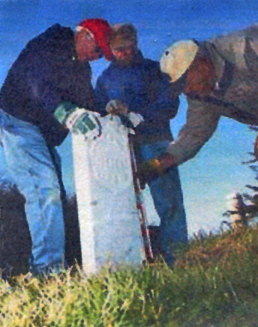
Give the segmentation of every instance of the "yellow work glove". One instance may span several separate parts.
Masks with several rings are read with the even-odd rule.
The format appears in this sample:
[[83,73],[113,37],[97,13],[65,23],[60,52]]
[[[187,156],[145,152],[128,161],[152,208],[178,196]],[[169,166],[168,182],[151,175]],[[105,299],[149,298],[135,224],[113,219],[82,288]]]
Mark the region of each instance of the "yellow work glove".
[[142,190],[145,186],[145,184],[150,182],[163,175],[170,168],[175,165],[173,156],[168,153],[165,153],[158,157],[145,162],[139,165],[138,172],[138,177],[140,181],[141,186]]

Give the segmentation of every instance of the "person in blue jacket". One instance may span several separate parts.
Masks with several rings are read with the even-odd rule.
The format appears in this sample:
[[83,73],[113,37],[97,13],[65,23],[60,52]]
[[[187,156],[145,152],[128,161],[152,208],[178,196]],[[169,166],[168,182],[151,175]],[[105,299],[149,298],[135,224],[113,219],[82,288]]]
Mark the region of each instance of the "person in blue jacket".
[[112,30],[106,20],[93,18],[82,21],[75,32],[70,28],[55,24],[29,42],[12,65],[2,86],[0,94],[0,133],[9,170],[19,190],[24,196],[26,200],[26,214],[32,241],[32,253],[30,263],[32,273],[47,273],[51,270],[58,270],[64,265],[64,227],[62,202],[65,196],[61,174],[60,159],[55,147],[61,145],[69,131],[54,118],[54,110],[64,101],[89,110],[95,110],[94,93],[91,81],[91,69],[88,61],[96,60],[103,56],[110,60],[112,55],[108,45],[109,38]]
[[[170,128],[170,119],[174,118],[177,112],[179,103],[179,99],[173,96],[171,85],[165,74],[160,71],[159,63],[149,59],[145,59],[138,48],[137,41],[137,32],[134,26],[130,24],[114,25],[112,37],[111,35],[110,46],[114,59],[108,67],[97,80],[95,91],[96,99],[98,103],[98,110],[103,116],[107,113],[116,114],[124,114],[128,112],[134,112],[141,115],[143,120],[137,128],[137,134],[136,141],[138,145],[140,160],[145,161],[157,156],[163,152],[172,140],[172,136]],[[149,183],[150,190],[153,198],[155,207],[160,218],[161,250],[165,260],[169,265],[173,265],[175,259],[171,248],[179,243],[187,242],[187,229],[183,198],[179,175],[177,168],[173,168],[161,177]]]

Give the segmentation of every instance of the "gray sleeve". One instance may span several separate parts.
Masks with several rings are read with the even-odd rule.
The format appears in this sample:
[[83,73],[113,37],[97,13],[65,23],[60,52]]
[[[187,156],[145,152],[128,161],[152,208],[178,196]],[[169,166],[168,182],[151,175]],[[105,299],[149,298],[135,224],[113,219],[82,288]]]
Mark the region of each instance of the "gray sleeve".
[[190,159],[196,155],[201,148],[210,138],[213,134],[217,127],[220,118],[219,109],[218,107],[212,104],[204,103],[198,100],[187,99],[188,103],[188,107],[187,118],[186,123],[180,131],[178,138],[169,145],[167,152],[173,155],[176,164],[178,165]]

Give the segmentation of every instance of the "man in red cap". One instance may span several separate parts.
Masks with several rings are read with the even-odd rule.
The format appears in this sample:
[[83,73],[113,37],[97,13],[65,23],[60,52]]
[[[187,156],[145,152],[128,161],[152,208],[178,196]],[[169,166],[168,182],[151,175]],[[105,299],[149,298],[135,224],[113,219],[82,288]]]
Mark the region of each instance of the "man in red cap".
[[19,190],[24,196],[26,200],[26,214],[32,241],[31,269],[34,274],[45,273],[55,268],[60,269],[64,262],[64,229],[62,201],[66,198],[61,176],[60,159],[55,147],[61,145],[69,131],[57,121],[54,116],[55,109],[63,102],[89,110],[94,110],[94,96],[91,81],[91,69],[88,61],[96,60],[103,56],[110,61],[112,55],[109,49],[109,38],[112,32],[108,23],[103,19],[87,19],[80,23],[75,32],[69,28],[56,24],[29,42],[11,67],[1,89],[0,98],[0,133],[5,153],[7,164],[11,174]]

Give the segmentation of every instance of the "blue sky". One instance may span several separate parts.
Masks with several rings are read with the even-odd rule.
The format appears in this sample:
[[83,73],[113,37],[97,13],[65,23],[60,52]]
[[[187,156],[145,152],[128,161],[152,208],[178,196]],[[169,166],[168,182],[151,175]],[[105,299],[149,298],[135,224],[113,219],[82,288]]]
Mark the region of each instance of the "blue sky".
[[[111,24],[125,22],[132,22],[138,29],[140,47],[144,55],[152,59],[158,60],[165,48],[178,39],[192,38],[202,40],[234,30],[243,28],[257,22],[258,4],[257,0],[167,0],[132,0],[128,1],[116,0],[92,0],[88,1],[78,0],[46,1],[34,0],[29,1],[17,0],[0,0],[0,38],[1,42],[0,53],[0,83],[2,84],[10,66],[24,46],[29,40],[55,23],[72,27],[85,18],[100,17],[107,19]],[[200,229],[209,230],[219,227],[225,207],[225,199],[227,194],[237,191],[246,191],[245,184],[254,182],[254,175],[247,166],[243,166],[241,162],[249,158],[246,153],[252,150],[255,134],[246,126],[223,117],[215,134],[194,159],[182,165],[180,170],[190,235]],[[69,137],[59,149],[63,162],[64,183],[69,192],[73,193],[73,175],[70,142]],[[175,137],[185,120],[186,106],[185,99],[182,97],[178,116],[170,123]],[[108,63],[103,59],[92,64],[93,74],[93,83]],[[0,175],[6,171],[6,167],[2,149],[0,149],[1,164],[0,169]]]

